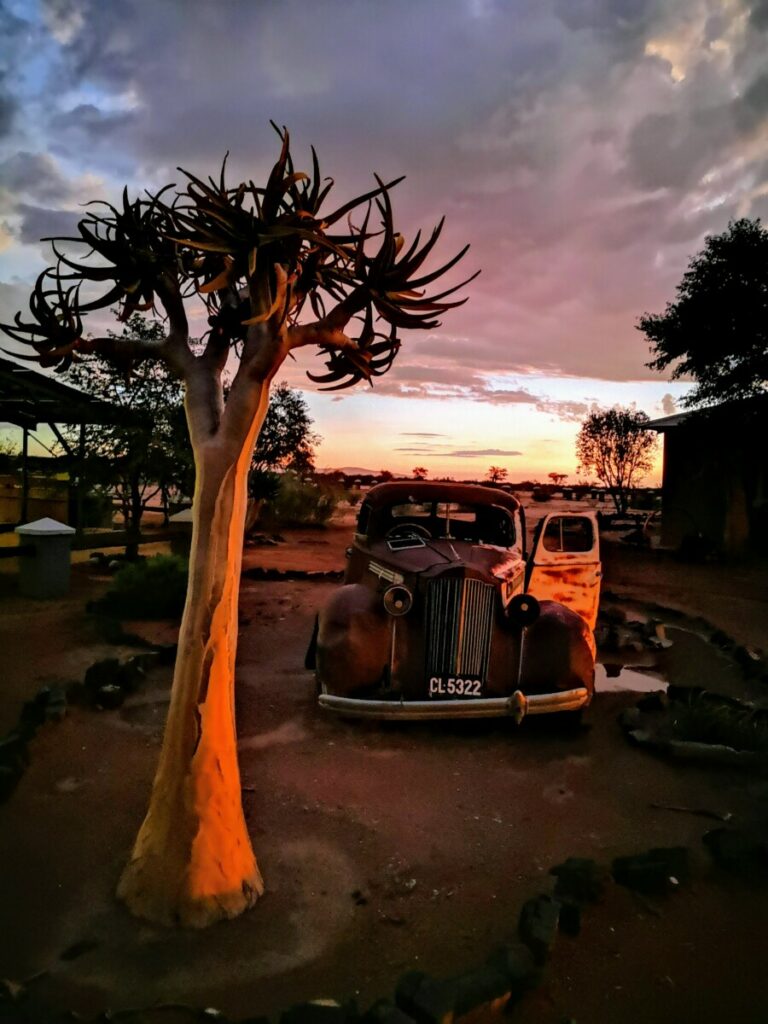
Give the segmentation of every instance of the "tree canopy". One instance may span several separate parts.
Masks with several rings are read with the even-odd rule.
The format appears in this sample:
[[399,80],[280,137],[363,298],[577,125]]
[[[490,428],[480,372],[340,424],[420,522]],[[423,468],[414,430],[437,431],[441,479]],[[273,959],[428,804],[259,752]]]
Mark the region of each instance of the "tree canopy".
[[706,238],[704,247],[692,260],[677,289],[677,297],[662,314],[643,314],[637,328],[646,335],[655,358],[646,365],[661,372],[672,366],[672,379],[692,378],[696,385],[682,400],[687,407],[706,406],[765,394],[768,383],[768,233],[759,220],[741,219],[730,223],[726,232]]
[[310,416],[306,401],[300,391],[292,388],[285,382],[280,382],[273,389],[269,408],[257,442],[252,461],[253,470],[260,471],[282,469],[293,469],[300,473],[313,470],[315,449],[322,438],[312,430],[313,421]]
[[576,450],[580,470],[587,473],[593,472],[612,496],[617,512],[626,511],[630,491],[652,467],[652,456],[657,444],[657,438],[653,432],[646,429],[650,418],[643,412],[617,406],[613,408],[591,413],[582,425],[576,439]]

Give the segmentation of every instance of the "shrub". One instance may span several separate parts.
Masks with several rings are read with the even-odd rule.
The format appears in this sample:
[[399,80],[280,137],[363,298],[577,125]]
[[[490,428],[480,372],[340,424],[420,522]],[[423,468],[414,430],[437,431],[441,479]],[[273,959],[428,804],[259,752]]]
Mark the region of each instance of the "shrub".
[[183,610],[187,586],[188,566],[186,559],[173,555],[158,555],[147,559],[127,564],[117,572],[110,588],[104,596],[96,605],[98,611],[120,618],[162,619],[179,617]]
[[331,517],[339,501],[339,493],[329,486],[303,480],[293,473],[287,472],[281,478],[277,496],[270,504],[270,516],[277,524],[285,526],[298,525],[325,525]]

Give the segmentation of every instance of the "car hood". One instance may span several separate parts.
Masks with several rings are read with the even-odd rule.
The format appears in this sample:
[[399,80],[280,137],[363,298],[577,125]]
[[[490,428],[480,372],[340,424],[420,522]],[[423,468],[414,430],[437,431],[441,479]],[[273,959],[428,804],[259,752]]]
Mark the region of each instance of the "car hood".
[[401,574],[436,575],[448,570],[465,568],[488,578],[506,576],[511,569],[522,562],[518,551],[484,545],[478,545],[456,540],[450,541],[441,539],[428,542],[425,546],[392,552],[385,541],[373,541],[368,548],[370,559]]

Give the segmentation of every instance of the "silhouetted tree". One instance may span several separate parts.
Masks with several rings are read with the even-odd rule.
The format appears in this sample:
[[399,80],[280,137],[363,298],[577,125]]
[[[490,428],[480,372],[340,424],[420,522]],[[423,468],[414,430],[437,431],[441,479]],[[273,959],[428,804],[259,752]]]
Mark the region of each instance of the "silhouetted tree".
[[260,471],[283,469],[292,469],[299,473],[311,472],[314,467],[314,449],[321,439],[312,429],[313,422],[305,400],[300,391],[290,388],[286,382],[281,382],[273,389],[268,410],[257,441],[252,461],[253,470]]
[[505,468],[496,466],[491,466],[488,471],[487,478],[492,484],[496,484],[506,480],[509,471]]
[[[284,130],[280,155],[263,187],[247,180],[229,188],[224,175],[204,181],[186,172],[186,185],[169,201],[169,189],[131,201],[125,190],[120,206],[105,205],[81,219],[77,238],[52,240],[58,263],[40,274],[30,301],[31,321],[17,317],[4,331],[33,349],[32,359],[49,368],[66,369],[83,354],[97,353],[129,372],[142,361],[162,359],[184,382],[185,409],[196,470],[189,582],[164,741],[147,814],[117,892],[134,912],[161,923],[203,925],[238,914],[254,902],[263,887],[243,815],[237,757],[233,689],[238,620],[237,610],[248,475],[254,447],[269,406],[270,385],[284,360],[299,347],[314,346],[326,363],[326,372],[309,377],[332,391],[371,379],[389,370],[400,348],[399,330],[435,328],[438,314],[466,300],[447,300],[460,285],[429,295],[423,291],[459,261],[467,247],[431,273],[422,270],[441,233],[442,221],[422,245],[419,233],[408,247],[394,226],[390,192],[399,180],[384,183],[328,212],[321,212],[333,182],[322,178],[314,150],[311,173],[295,172]],[[134,312],[155,309],[165,317],[164,339],[83,337],[83,314],[116,305],[126,323]],[[188,312],[195,303],[210,326],[199,352],[191,345]],[[238,365],[226,396],[222,376],[230,358]],[[381,220],[375,232],[369,228],[373,203]]]
[[412,475],[414,480],[425,480],[428,475],[428,468],[419,466],[412,469]]
[[628,505],[629,492],[652,467],[652,455],[656,447],[657,439],[655,433],[646,429],[649,419],[645,413],[617,406],[611,409],[591,413],[583,423],[576,440],[576,449],[581,471],[593,472],[612,496],[617,512],[624,513]]
[[643,314],[637,327],[646,335],[655,357],[647,366],[660,371],[672,366],[671,378],[692,377],[696,386],[682,400],[687,407],[703,406],[765,394],[768,381],[768,233],[759,220],[741,219],[730,223],[726,232],[706,238],[704,248],[692,260],[677,289],[677,297],[662,314]]
[[555,488],[560,487],[567,478],[568,474],[564,474],[555,472],[550,472],[548,476],[552,483]]

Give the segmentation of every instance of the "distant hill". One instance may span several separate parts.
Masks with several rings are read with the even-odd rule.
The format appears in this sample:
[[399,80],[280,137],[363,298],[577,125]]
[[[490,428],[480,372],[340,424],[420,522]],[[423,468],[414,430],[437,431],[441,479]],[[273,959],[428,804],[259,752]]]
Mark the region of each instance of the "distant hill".
[[326,474],[334,472],[341,472],[348,476],[376,476],[381,471],[357,467],[325,467],[316,471],[322,474]]

